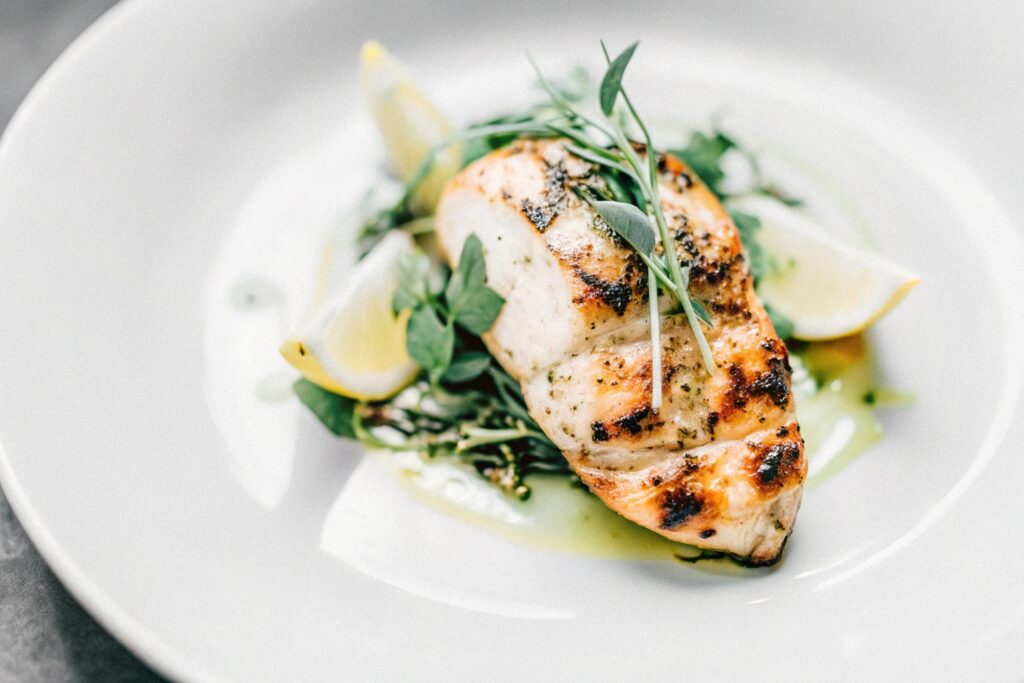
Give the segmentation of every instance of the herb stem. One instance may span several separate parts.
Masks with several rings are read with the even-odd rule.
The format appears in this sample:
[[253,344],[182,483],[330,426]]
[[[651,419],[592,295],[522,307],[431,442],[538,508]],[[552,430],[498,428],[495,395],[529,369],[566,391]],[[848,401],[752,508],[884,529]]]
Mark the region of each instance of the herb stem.
[[457,453],[462,453],[482,445],[495,444],[526,438],[538,439],[544,441],[548,440],[544,434],[527,429],[524,424],[516,428],[504,429],[493,429],[478,427],[467,427],[462,430],[463,437],[458,441],[455,449]]
[[574,109],[570,103],[566,101],[562,95],[545,78],[531,55],[527,52],[527,58],[536,75],[541,86],[549,96],[554,104],[571,118],[575,118],[589,125],[605,135],[610,139],[614,138],[611,133],[596,121],[582,114]]
[[662,384],[662,358],[660,324],[660,314],[658,302],[658,287],[653,268],[649,267],[648,272],[649,302],[649,311],[651,334],[652,364],[651,370],[652,386],[651,410],[655,413],[661,410],[663,389]]
[[[622,151],[627,161],[636,173],[636,179],[648,205],[648,211],[653,214],[663,246],[665,259],[668,263],[669,271],[677,289],[677,297],[683,308],[701,354],[703,363],[709,375],[713,375],[716,367],[712,353],[689,295],[688,287],[689,283],[688,270],[684,273],[675,250],[675,243],[670,237],[660,200],[656,156],[649,132],[633,106],[624,88],[620,86],[619,90],[634,120],[640,128],[645,139],[647,163],[647,179],[641,170],[641,161],[629,142],[621,125],[609,118],[609,122],[613,125],[616,143]],[[607,61],[611,61],[602,41],[602,47]]]

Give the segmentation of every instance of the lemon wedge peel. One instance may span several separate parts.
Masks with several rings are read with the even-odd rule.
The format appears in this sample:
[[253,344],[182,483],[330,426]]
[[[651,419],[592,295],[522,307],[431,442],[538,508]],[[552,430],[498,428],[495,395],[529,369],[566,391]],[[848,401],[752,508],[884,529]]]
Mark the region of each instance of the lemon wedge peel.
[[[392,167],[401,180],[407,182],[412,179],[430,153],[452,137],[452,128],[446,119],[414,83],[404,66],[379,43],[371,40],[363,44],[360,55],[359,82],[365,104],[385,146]],[[433,213],[444,185],[461,169],[462,154],[460,145],[452,144],[435,152],[429,172],[418,185],[412,196],[411,207],[416,216]]]
[[850,336],[864,331],[893,309],[922,279],[902,266],[880,255],[852,247],[836,240],[801,214],[773,200],[760,197],[747,197],[730,203],[730,207],[757,216],[761,221],[758,239],[762,247],[779,266],[775,272],[763,277],[757,291],[762,300],[794,323],[793,337],[807,341],[823,341]]
[[392,396],[413,381],[420,369],[406,351],[406,328],[409,312],[394,316],[391,303],[397,284],[397,269],[400,256],[414,249],[412,238],[396,230],[388,234],[369,255],[355,266],[344,282],[321,301],[306,320],[279,348],[281,355],[308,380],[332,392],[362,401],[382,400]]

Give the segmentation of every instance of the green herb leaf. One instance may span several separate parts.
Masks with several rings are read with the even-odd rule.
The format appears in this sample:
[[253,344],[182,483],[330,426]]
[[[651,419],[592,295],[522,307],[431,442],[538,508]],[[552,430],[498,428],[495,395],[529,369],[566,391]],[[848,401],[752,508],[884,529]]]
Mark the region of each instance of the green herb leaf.
[[467,238],[461,253],[458,269],[452,276],[446,288],[445,297],[451,315],[458,324],[477,335],[481,335],[489,329],[499,314],[505,300],[496,292],[486,285],[485,262],[482,243],[475,234]]
[[635,205],[614,201],[597,201],[592,204],[601,216],[613,230],[637,251],[645,256],[649,256],[653,253],[656,243],[654,230],[647,215]]
[[324,426],[337,436],[354,438],[353,418],[358,402],[350,398],[333,393],[305,379],[299,379],[292,387],[300,400],[320,421]]
[[767,303],[763,305],[770,318],[775,329],[777,335],[784,341],[791,338],[795,329],[795,323],[785,315],[769,306]]
[[602,112],[607,116],[611,116],[620,89],[624,72],[639,42],[634,42],[612,61],[602,79],[599,91],[599,99]]
[[729,212],[739,232],[748,260],[749,269],[756,287],[763,277],[771,273],[773,269],[773,264],[769,255],[765,252],[757,238],[757,232],[761,226],[761,222],[759,218],[753,215],[737,211]]
[[697,315],[703,323],[710,327],[713,327],[713,321],[709,313],[700,301],[691,296],[691,302]]
[[429,306],[420,306],[414,310],[408,322],[406,343],[409,354],[418,364],[428,372],[432,380],[436,381],[445,373],[451,362],[454,348],[455,334],[451,324],[443,325],[435,310]]
[[456,319],[457,323],[469,331],[478,336],[483,334],[489,330],[500,313],[505,301],[497,292],[485,286],[481,286],[476,292],[471,305],[460,311]]
[[450,383],[464,383],[475,379],[487,371],[491,364],[491,355],[481,351],[468,351],[456,355],[449,368],[445,373],[443,379]]
[[722,159],[726,152],[736,147],[736,143],[719,131],[715,131],[710,137],[699,131],[694,131],[686,148],[669,152],[683,159],[697,174],[704,183],[717,195],[721,198],[722,194],[719,185],[726,175],[721,167]]
[[418,250],[400,255],[398,265],[399,269],[398,280],[398,285],[393,298],[392,307],[396,315],[403,310],[410,309],[427,300],[427,290],[428,286],[427,277],[430,266],[430,259],[426,254]]

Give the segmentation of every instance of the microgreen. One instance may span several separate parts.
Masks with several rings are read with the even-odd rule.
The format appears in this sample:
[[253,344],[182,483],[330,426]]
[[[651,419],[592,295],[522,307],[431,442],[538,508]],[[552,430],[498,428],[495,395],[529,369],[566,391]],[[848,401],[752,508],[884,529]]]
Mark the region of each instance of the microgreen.
[[445,324],[441,322],[435,309],[429,306],[420,306],[415,308],[409,319],[407,329],[407,349],[411,357],[423,368],[427,370],[432,380],[436,381],[446,372],[450,364],[454,350],[455,334],[452,324]]
[[730,215],[739,233],[747,255],[749,269],[754,281],[755,287],[760,283],[761,279],[772,271],[773,265],[769,255],[765,252],[757,238],[757,232],[761,227],[761,222],[759,218],[753,215],[733,210]]
[[467,238],[456,271],[442,274],[439,286],[431,287],[429,258],[418,252],[399,261],[399,285],[392,304],[396,312],[411,310],[406,333],[407,350],[423,370],[418,383],[395,398],[382,402],[359,402],[335,394],[303,379],[294,386],[301,401],[335,434],[356,439],[370,447],[419,451],[431,456],[452,456],[467,462],[501,489],[525,499],[531,491],[523,479],[533,473],[543,472],[572,476],[568,464],[528,413],[518,383],[493,362],[479,336],[493,324],[504,301],[487,285],[483,246],[477,236]]
[[353,426],[353,414],[358,402],[352,399],[335,394],[305,379],[300,379],[293,385],[293,389],[300,400],[331,432],[340,437],[355,438],[355,433]]
[[[574,476],[564,458],[529,415],[519,384],[494,362],[479,336],[491,327],[505,302],[487,285],[483,245],[476,236],[467,239],[454,273],[436,265],[420,250],[403,257],[393,305],[395,312],[410,311],[406,337],[409,353],[424,369],[412,387],[384,402],[361,402],[334,394],[303,379],[294,386],[298,396],[333,434],[358,440],[370,447],[419,451],[431,457],[446,456],[471,464],[479,473],[504,491],[525,499],[531,492],[524,479],[535,472]],[[634,250],[647,267],[653,367],[661,367],[659,292],[669,294],[684,310],[709,372],[714,371],[701,326],[712,326],[712,319],[700,301],[688,296],[689,270],[676,258],[659,198],[657,158],[650,134],[624,88],[622,79],[637,47],[635,42],[612,60],[602,44],[608,66],[597,89],[577,68],[568,85],[549,81],[537,70],[538,82],[548,99],[520,113],[498,117],[465,129],[431,151],[396,203],[381,210],[363,228],[366,249],[388,230],[398,228],[416,236],[433,230],[432,217],[415,215],[409,200],[431,169],[436,155],[452,144],[461,142],[465,165],[523,136],[565,139],[566,151],[597,166],[590,183],[572,189],[593,207],[614,234]],[[740,154],[749,161],[755,182],[747,192],[769,195],[791,205],[799,203],[763,180],[756,156],[718,130],[692,134],[685,148],[671,152],[685,160],[721,199],[729,199],[723,160],[728,154]],[[758,218],[734,211],[733,217],[745,245],[755,284],[773,264],[757,242]],[[766,306],[779,336],[785,338],[792,334],[792,321]],[[662,401],[661,373],[654,372],[651,405],[655,411]],[[587,117],[577,106],[595,97],[602,116]],[[628,125],[639,129],[645,148],[635,147],[624,128]]]
[[450,315],[461,325],[474,334],[480,335],[489,330],[505,302],[503,298],[485,284],[485,265],[482,242],[475,234],[467,238],[462,251],[458,268],[449,281],[445,291],[445,295]]
[[[757,155],[733,138],[714,128],[709,135],[701,131],[693,131],[685,148],[670,150],[670,153],[684,160],[720,200],[725,200],[732,196],[752,194],[771,197],[789,206],[799,206],[801,201],[784,193],[776,186],[765,180]],[[723,167],[724,160],[729,153],[737,154],[745,160],[751,170],[752,182],[747,188],[727,192],[723,186],[727,174]]]
[[795,323],[788,317],[766,303],[765,302],[764,307],[772,322],[777,335],[784,341],[792,337],[795,330]]
[[432,293],[429,282],[429,258],[420,251],[404,257],[399,262],[399,280],[392,304],[395,314],[407,309],[412,310],[406,330],[406,345],[409,354],[426,372],[434,385],[444,376],[468,377],[472,366],[452,369],[456,338],[456,324],[478,337],[491,328],[504,303],[504,299],[486,284],[485,262],[482,243],[477,235],[470,235],[465,241],[457,268],[442,289],[443,297],[439,298]]
[[481,351],[466,351],[453,359],[443,378],[447,382],[455,384],[464,383],[476,379],[489,369],[491,365],[491,357],[489,353]]

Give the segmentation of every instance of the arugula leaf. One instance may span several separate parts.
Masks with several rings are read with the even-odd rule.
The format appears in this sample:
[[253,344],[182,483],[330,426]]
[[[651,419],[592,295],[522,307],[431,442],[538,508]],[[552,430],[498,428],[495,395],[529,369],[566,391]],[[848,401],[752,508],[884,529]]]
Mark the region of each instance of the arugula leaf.
[[466,239],[463,247],[457,271],[451,276],[445,291],[445,298],[451,315],[458,324],[478,336],[489,330],[504,304],[504,299],[486,284],[485,262],[482,243],[475,234]]
[[442,378],[447,382],[454,383],[464,383],[475,379],[487,371],[491,364],[491,357],[489,353],[481,351],[467,351],[457,355]]
[[635,205],[614,201],[597,201],[592,203],[596,210],[612,229],[638,252],[646,256],[650,256],[654,250],[656,243],[656,237],[648,216]]
[[682,159],[689,165],[712,191],[721,198],[722,194],[719,185],[726,175],[721,167],[722,157],[730,150],[736,148],[736,143],[730,138],[716,130],[710,137],[699,131],[694,131],[686,148],[670,151],[670,153]]
[[427,300],[428,287],[427,278],[430,266],[430,258],[419,249],[411,252],[402,254],[399,258],[398,268],[399,266],[398,285],[393,298],[392,305],[393,310],[396,315],[404,310],[413,308]]
[[753,215],[733,210],[730,214],[738,230],[748,258],[748,265],[756,287],[763,277],[771,273],[773,269],[773,264],[770,257],[761,245],[757,238],[757,232],[761,227],[761,222],[759,218]]
[[305,379],[301,379],[294,383],[293,388],[300,401],[317,417],[324,426],[337,436],[352,438],[356,437],[353,425],[353,415],[358,402],[353,399],[333,393]]
[[427,371],[433,381],[437,381],[447,370],[452,360],[455,338],[454,329],[451,324],[443,325],[434,308],[429,306],[419,306],[413,312],[408,322],[406,345],[410,356],[423,368]]
[[599,100],[602,111],[606,116],[611,116],[619,93],[624,72],[639,42],[634,42],[629,46],[617,57],[610,64],[601,82],[599,92]]

